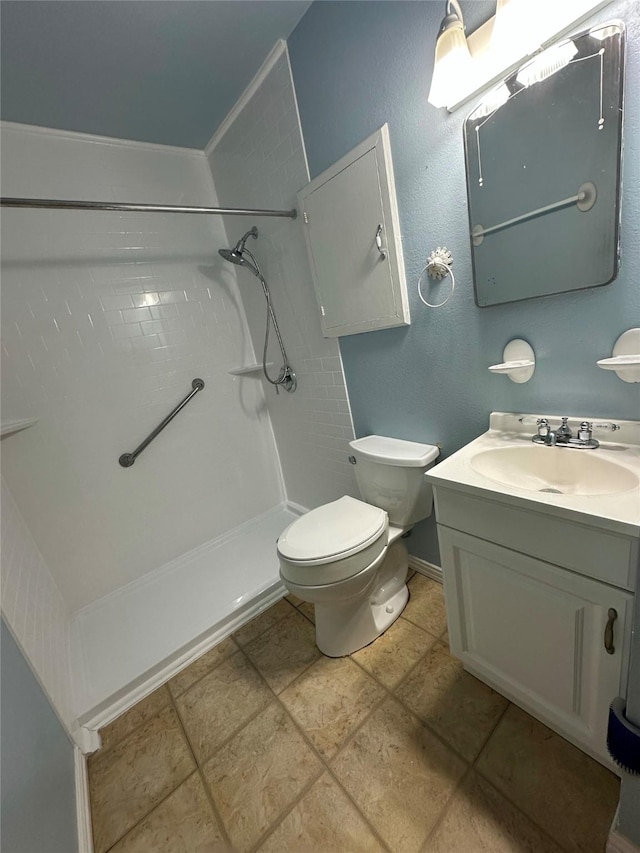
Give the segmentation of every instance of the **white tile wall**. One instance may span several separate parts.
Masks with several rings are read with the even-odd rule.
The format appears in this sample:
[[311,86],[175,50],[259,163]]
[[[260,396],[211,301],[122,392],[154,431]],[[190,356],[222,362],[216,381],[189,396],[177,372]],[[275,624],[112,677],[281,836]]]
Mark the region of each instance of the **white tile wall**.
[[63,722],[69,731],[73,721],[71,683],[69,621],[66,606],[58,588],[3,478],[1,492],[1,515],[2,533],[0,558],[2,591],[1,606],[3,617],[29,660],[42,686]]
[[[298,390],[291,395],[264,385],[289,500],[311,508],[346,494],[358,495],[348,456],[348,441],[355,437],[337,340],[322,338],[318,313],[300,220],[234,218],[225,224],[232,245],[253,223],[259,227],[260,237],[248,245],[259,261],[271,288],[274,306],[290,361],[298,377]],[[309,181],[308,171],[286,47],[276,58],[270,70],[208,147],[208,157],[220,203],[226,206],[289,209],[297,206],[295,192]],[[238,270],[239,285],[256,353],[262,354],[266,306],[259,283],[248,271]],[[273,335],[269,351],[273,375],[278,375],[279,351]]]
[[[3,265],[2,321],[3,419],[38,416],[39,424],[2,441],[3,475],[71,611],[130,582],[280,502],[283,498],[278,462],[260,383],[233,378],[227,371],[255,357],[238,293],[234,269],[221,261],[216,250],[228,242],[220,217],[25,210],[5,210],[2,217]],[[204,153],[124,142],[6,124],[2,128],[3,194],[11,196],[99,199],[175,204],[216,205],[217,201]],[[128,470],[117,465],[119,455],[134,448],[189,390],[196,375],[207,385]]]

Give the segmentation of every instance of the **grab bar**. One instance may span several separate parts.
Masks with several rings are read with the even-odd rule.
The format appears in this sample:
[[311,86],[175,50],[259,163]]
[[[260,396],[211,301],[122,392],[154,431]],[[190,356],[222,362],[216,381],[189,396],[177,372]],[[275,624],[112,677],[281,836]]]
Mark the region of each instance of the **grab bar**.
[[132,453],[124,453],[119,458],[119,464],[123,467],[129,467],[133,465],[137,457],[170,422],[179,412],[199,391],[203,389],[205,384],[202,379],[196,378],[192,381],[192,390],[174,409],[149,435]]

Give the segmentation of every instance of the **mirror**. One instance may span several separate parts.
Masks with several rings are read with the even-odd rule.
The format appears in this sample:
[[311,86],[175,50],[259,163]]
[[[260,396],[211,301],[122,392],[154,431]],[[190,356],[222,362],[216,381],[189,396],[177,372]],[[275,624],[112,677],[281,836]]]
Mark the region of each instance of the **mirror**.
[[603,285],[612,282],[617,273],[624,44],[624,25],[618,22],[604,24],[552,46],[529,61],[489,93],[465,121],[464,132],[468,203],[476,305],[481,307]]

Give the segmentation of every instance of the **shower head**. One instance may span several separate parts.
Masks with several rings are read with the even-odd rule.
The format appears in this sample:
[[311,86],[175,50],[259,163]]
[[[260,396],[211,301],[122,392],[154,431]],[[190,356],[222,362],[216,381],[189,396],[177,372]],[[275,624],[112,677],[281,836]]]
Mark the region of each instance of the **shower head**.
[[243,252],[245,251],[245,244],[249,237],[258,238],[258,230],[256,226],[254,226],[242,236],[233,249],[220,249],[219,254],[226,260],[237,265],[244,266],[251,266],[243,256]]
[[245,259],[241,256],[243,255],[235,249],[228,249],[219,249],[219,253],[222,258],[232,263],[239,265],[245,265],[246,263]]

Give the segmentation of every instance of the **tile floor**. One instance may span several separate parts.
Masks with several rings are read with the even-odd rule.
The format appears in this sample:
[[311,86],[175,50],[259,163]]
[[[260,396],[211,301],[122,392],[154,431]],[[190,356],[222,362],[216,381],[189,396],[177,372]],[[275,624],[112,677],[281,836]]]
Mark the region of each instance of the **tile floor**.
[[101,731],[104,746],[88,761],[95,853],[211,853],[227,851],[273,853],[515,853],[602,853],[618,799],[618,782],[615,776],[466,672],[448,652],[442,586],[417,574],[410,582],[411,598],[401,618],[377,642],[345,659],[325,659],[315,647],[312,609],[293,598],[280,601]]

